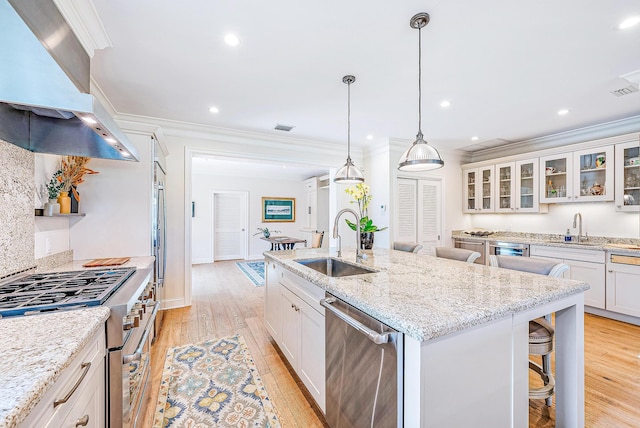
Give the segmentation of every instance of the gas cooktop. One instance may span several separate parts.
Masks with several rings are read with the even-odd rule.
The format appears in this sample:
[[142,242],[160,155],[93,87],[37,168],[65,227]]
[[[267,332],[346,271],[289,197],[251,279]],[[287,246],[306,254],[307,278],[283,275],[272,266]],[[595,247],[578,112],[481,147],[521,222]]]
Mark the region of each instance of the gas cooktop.
[[118,268],[45,273],[34,274],[0,285],[0,317],[5,317],[44,312],[61,309],[69,309],[80,306],[96,306],[104,303],[136,270],[135,266],[130,268]]

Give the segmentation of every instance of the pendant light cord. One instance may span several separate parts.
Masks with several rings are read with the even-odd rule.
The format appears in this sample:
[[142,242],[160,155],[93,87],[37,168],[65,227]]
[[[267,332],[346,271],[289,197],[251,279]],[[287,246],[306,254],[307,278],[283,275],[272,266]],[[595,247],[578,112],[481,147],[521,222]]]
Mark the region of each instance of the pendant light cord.
[[419,56],[418,54],[419,62],[419,77],[418,81],[419,95],[419,104],[418,108],[419,114],[419,126],[418,139],[422,139],[421,122],[421,92],[422,94],[421,87],[421,33],[421,26],[418,27],[419,37]]
[[352,159],[350,157],[350,88],[351,82],[349,82],[348,85],[348,160]]

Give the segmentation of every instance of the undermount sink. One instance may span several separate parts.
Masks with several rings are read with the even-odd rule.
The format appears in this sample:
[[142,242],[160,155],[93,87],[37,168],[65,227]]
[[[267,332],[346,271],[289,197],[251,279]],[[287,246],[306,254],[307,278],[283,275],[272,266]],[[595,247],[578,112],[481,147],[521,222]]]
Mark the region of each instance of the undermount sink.
[[348,263],[345,262],[336,258],[320,258],[316,259],[293,260],[298,263],[308,267],[318,272],[331,277],[341,277],[371,273],[375,273],[379,271],[373,269]]

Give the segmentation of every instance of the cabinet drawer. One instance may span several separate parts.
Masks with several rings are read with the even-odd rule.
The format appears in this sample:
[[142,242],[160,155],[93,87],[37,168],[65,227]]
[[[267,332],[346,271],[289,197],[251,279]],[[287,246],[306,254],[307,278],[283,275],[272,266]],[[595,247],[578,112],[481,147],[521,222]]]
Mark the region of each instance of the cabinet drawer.
[[[29,427],[45,427],[52,423],[50,426],[62,426],[58,423],[66,416],[80,398],[82,390],[95,378],[101,379],[103,389],[104,385],[105,368],[104,364],[106,345],[104,328],[102,328],[74,359],[55,382],[49,391],[44,394],[40,401],[20,426],[25,428]],[[54,402],[63,398],[73,391],[75,385],[76,390],[71,394],[67,402],[54,406]],[[89,367],[82,366],[86,363],[90,363]],[[84,378],[80,381],[84,374]]]
[[538,245],[530,245],[530,255],[535,256],[548,257],[561,259],[574,260],[597,263],[605,263],[605,252],[602,250],[594,250],[578,248],[554,247],[550,247]]
[[312,283],[291,272],[285,270],[281,279],[281,284],[290,290],[315,310],[324,315],[324,308],[319,303],[320,300],[324,298],[324,290]]

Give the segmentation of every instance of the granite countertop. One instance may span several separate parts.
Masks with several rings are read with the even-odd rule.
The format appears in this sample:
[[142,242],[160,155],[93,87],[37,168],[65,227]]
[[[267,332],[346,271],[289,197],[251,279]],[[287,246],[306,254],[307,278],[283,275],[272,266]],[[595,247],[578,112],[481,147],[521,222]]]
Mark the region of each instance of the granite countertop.
[[0,319],[0,336],[3,340],[3,345],[0,350],[0,427],[13,427],[23,421],[59,377],[62,372],[104,324],[111,311],[104,306],[69,311]]
[[468,234],[463,231],[452,231],[452,238],[462,238],[471,240],[490,241],[505,241],[505,242],[568,248],[606,251],[621,254],[626,254],[640,256],[640,239],[630,238],[591,237],[584,239],[579,243],[575,242],[568,243],[564,242],[564,235],[552,234],[525,233],[507,232],[496,232],[488,236],[475,236]]
[[[586,291],[590,286],[585,282],[562,279],[475,264],[471,264],[425,255],[382,249],[367,250],[368,258],[362,264],[380,271],[375,273],[339,278],[331,278],[293,261],[299,259],[325,257],[331,254],[325,249],[300,249],[285,251],[267,251],[264,255],[289,270],[390,326],[420,341],[424,341],[459,331]],[[355,262],[355,249],[343,249],[342,261]]]

